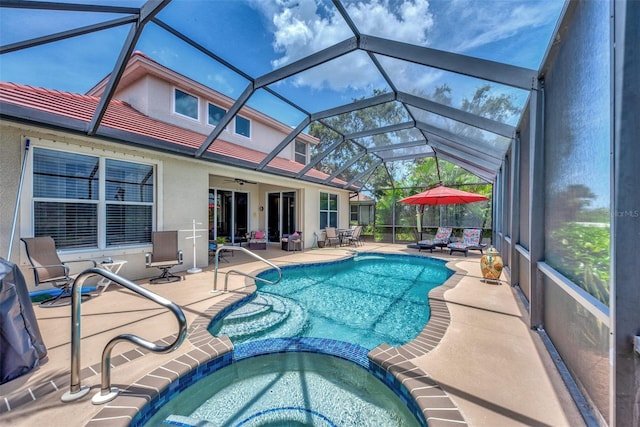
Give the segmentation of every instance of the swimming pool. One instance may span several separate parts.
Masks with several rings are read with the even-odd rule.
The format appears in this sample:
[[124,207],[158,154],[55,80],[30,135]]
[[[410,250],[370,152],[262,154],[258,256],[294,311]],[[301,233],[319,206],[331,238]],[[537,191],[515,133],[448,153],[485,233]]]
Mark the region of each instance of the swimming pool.
[[210,427],[217,426],[242,427],[265,426],[337,426],[416,427],[421,425],[405,403],[384,383],[358,365],[337,357],[314,353],[291,352],[265,355],[241,360],[211,374],[175,397],[154,415],[145,426],[157,426],[168,425]]
[[[382,342],[397,346],[412,340],[424,327],[429,318],[427,292],[443,283],[453,274],[442,261],[423,257],[400,255],[369,254],[337,262],[287,267],[283,268],[283,282],[277,285],[259,286],[259,291],[223,311],[211,322],[211,333],[221,333],[227,326],[238,334],[233,340],[235,348],[228,360],[213,369],[205,367],[206,376],[186,381],[193,386],[172,390],[173,396],[160,395],[159,401],[170,400],[154,417],[149,425],[169,424],[187,426],[319,425],[384,426],[427,425],[421,412],[403,385],[381,367],[368,360],[367,353]],[[385,396],[380,403],[368,396],[368,388],[377,390],[376,395]],[[318,359],[318,356],[342,359],[338,362]],[[342,414],[356,414],[365,418],[344,418]],[[291,357],[304,362],[291,367]],[[281,317],[294,320],[290,323],[278,321]],[[234,407],[224,395],[233,396]],[[266,271],[262,276],[267,278],[274,272]],[[254,324],[260,324],[258,333],[253,330]],[[363,390],[353,384],[367,384]],[[296,385],[297,393],[289,393]],[[335,401],[332,396],[343,396]],[[355,402],[366,402],[366,407]],[[327,406],[327,400],[336,404]],[[220,418],[227,421],[218,424]]]
[[[247,301],[243,301],[212,323],[209,331],[214,335],[226,335],[236,344],[256,339],[301,336],[341,340],[372,349],[384,342],[393,346],[399,346],[410,341],[418,335],[428,321],[430,314],[427,295],[431,289],[444,283],[453,273],[441,260],[415,256],[399,255],[367,254],[338,262],[300,266],[288,266],[282,268],[283,278],[278,285],[258,284],[258,292]],[[267,271],[259,276],[269,280],[275,280],[277,272]]]

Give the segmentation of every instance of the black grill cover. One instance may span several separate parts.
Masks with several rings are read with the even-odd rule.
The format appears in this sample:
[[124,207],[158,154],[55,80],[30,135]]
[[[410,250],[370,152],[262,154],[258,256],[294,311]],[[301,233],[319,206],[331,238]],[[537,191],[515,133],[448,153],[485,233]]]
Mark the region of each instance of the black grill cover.
[[47,351],[41,336],[25,280],[20,270],[15,264],[0,258],[0,385],[29,372],[38,366],[40,360],[46,356]]

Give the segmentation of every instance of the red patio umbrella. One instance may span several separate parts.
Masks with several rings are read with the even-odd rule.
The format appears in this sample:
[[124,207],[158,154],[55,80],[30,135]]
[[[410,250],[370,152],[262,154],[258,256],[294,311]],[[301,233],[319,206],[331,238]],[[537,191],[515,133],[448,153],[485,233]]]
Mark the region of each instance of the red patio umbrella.
[[439,185],[426,191],[398,200],[402,203],[420,205],[436,205],[459,204],[465,204],[489,200],[486,196],[474,193],[464,191],[448,187],[441,185]]
[[419,212],[416,216],[417,226],[418,231],[422,234],[421,217],[423,213],[423,205],[438,205],[465,204],[489,200],[486,196],[474,193],[464,191],[452,188],[439,184],[437,186],[420,193],[399,200],[399,202],[408,204],[421,205]]

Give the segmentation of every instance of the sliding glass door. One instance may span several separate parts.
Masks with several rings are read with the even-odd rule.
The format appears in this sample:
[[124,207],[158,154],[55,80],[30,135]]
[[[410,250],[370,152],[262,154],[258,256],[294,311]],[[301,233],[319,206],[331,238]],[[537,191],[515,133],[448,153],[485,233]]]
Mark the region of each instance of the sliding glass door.
[[296,229],[296,201],[295,192],[273,192],[267,194],[267,233],[269,242],[279,242],[282,234],[292,234]]
[[240,243],[242,239],[248,231],[248,220],[249,216],[248,211],[249,208],[248,203],[249,198],[248,193],[228,190],[209,189],[209,239],[213,240],[219,237],[225,237],[229,243]]

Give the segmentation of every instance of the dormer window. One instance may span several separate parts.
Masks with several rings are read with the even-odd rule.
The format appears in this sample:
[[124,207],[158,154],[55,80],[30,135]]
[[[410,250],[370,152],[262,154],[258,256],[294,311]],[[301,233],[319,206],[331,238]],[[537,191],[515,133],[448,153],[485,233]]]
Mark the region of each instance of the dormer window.
[[175,113],[197,120],[198,120],[198,98],[194,96],[182,91],[178,89],[175,89],[174,94],[174,109]]
[[251,137],[251,124],[250,120],[240,116],[236,116],[235,121],[235,133],[249,138]]
[[295,161],[302,164],[306,164],[307,162],[307,145],[304,143],[300,141],[296,140],[295,143]]
[[208,104],[208,124],[216,127],[227,112],[226,110],[222,108],[212,104]]

